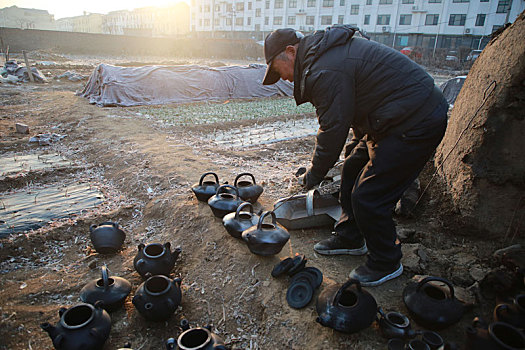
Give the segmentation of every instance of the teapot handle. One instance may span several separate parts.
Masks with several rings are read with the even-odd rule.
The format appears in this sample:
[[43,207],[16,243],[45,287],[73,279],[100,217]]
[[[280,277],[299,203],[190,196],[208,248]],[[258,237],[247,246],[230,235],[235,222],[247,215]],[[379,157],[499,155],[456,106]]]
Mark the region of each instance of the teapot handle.
[[494,314],[496,318],[501,321],[501,312],[505,310],[507,310],[508,312],[509,306],[508,304],[499,304],[495,307],[494,312]]
[[250,176],[252,179],[253,185],[257,184],[256,183],[255,178],[253,174],[249,173],[245,172],[247,173],[242,173],[238,175],[237,176],[234,181],[234,186],[237,187],[238,180],[243,176]]
[[454,299],[454,290],[453,286],[449,280],[440,277],[430,276],[425,278],[419,282],[416,288],[416,292],[419,292],[423,285],[431,281],[436,281],[444,283],[447,285],[450,291],[450,299]]
[[249,206],[250,210],[250,213],[254,214],[253,213],[253,205],[251,203],[247,202],[244,202],[240,204],[236,211],[235,218],[235,220],[239,220],[239,215],[242,210],[242,209]]
[[307,215],[310,216],[314,216],[314,199],[320,195],[319,191],[317,189],[313,189],[309,191],[308,192],[306,196],[306,207]]
[[107,291],[109,288],[109,273],[106,264],[104,264],[101,268],[102,279],[103,281],[104,291]]
[[337,292],[336,296],[335,296],[333,301],[333,305],[335,305],[339,304],[339,301],[342,295],[343,291],[349,287],[353,284],[355,284],[357,289],[359,293],[362,293],[362,290],[361,285],[359,281],[355,279],[350,279],[346,282],[345,282]]
[[274,212],[272,211],[265,211],[260,217],[257,226],[257,230],[261,230],[262,228],[262,224],[266,216],[270,214],[272,218],[272,224],[275,225],[276,225],[276,217]]
[[235,191],[237,201],[239,198],[239,192],[237,188],[231,185],[225,184],[226,185],[222,185],[217,188],[216,195],[220,194],[219,193],[223,192],[224,189],[231,189]]
[[199,181],[199,186],[202,186],[203,181],[205,177],[209,175],[213,175],[215,179],[215,183],[219,184],[219,179],[217,174],[213,172],[205,172],[201,177]]

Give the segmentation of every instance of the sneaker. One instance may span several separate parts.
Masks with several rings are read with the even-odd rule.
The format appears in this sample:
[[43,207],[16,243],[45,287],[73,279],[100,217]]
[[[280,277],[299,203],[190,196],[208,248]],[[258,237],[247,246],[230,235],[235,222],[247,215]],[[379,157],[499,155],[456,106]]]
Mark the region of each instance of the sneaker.
[[314,250],[318,253],[324,255],[365,255],[368,251],[365,240],[356,243],[345,239],[336,234],[333,235],[333,236],[327,239],[321,241],[314,245]]
[[356,268],[350,273],[349,277],[352,279],[358,280],[362,286],[377,286],[387,281],[395,278],[401,275],[403,271],[403,267],[400,262],[395,268],[387,270],[376,270],[369,267],[365,264],[360,266]]

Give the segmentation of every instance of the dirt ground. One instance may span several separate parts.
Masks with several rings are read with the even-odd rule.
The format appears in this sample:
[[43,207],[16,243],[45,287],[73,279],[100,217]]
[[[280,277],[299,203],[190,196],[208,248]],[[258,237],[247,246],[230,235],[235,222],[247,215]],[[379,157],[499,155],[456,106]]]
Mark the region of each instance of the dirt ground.
[[[308,256],[307,266],[317,266],[324,274],[323,285],[346,282],[350,270],[364,261],[363,257],[336,256],[330,257],[316,255],[312,248],[314,244],[330,235],[330,228],[290,231],[291,239],[278,256],[262,257],[251,254],[244,243],[229,236],[218,219],[213,216],[209,207],[195,199],[190,189],[204,171],[216,171],[222,181],[232,182],[238,173],[249,171],[266,188],[255,209],[271,209],[274,201],[297,190],[292,177],[298,167],[308,165],[314,141],[311,137],[247,148],[230,149],[217,146],[196,136],[220,128],[234,128],[234,124],[191,127],[169,126],[144,117],[133,115],[133,108],[100,108],[73,94],[84,85],[61,80],[45,84],[0,85],[0,156],[36,152],[58,152],[76,163],[75,172],[30,173],[21,181],[12,181],[0,196],[23,188],[30,181],[43,184],[70,181],[88,182],[100,188],[107,200],[95,210],[64,220],[55,221],[38,230],[4,237],[0,242],[0,349],[52,349],[51,339],[38,325],[43,322],[57,323],[59,307],[78,304],[80,290],[88,282],[99,277],[99,267],[106,263],[112,274],[128,279],[133,287],[123,309],[113,312],[111,334],[103,349],[116,349],[129,342],[134,349],[162,349],[165,339],[180,335],[179,321],[186,317],[192,325],[211,325],[231,349],[386,349],[386,341],[380,335],[376,324],[355,335],[341,334],[316,323],[315,300],[302,310],[291,309],[286,302],[287,279],[272,279],[270,272],[279,259],[299,253]],[[432,185],[420,204],[415,218],[398,218],[398,231],[403,234],[405,273],[398,279],[368,290],[383,309],[408,313],[402,301],[402,292],[408,280],[418,273],[450,278],[475,305],[468,308],[460,323],[439,332],[446,340],[463,343],[464,329],[475,316],[491,317],[494,301],[476,298],[476,285],[488,270],[497,265],[492,256],[495,250],[518,242],[477,236],[454,225],[454,213],[449,210],[437,180]],[[138,314],[130,300],[142,280],[132,267],[138,243],[168,242],[183,249],[172,275],[182,277],[183,302],[170,321],[159,323],[147,321]],[[89,238],[89,226],[108,220],[118,222],[127,234],[124,250],[114,256],[95,253]],[[37,146],[28,143],[29,136],[50,131],[68,136],[49,146]],[[66,65],[42,68],[54,75],[70,70],[73,58]],[[31,135],[16,134],[14,127],[16,121],[30,126]],[[430,162],[421,177],[422,187],[426,186],[434,170]],[[88,65],[80,65],[74,70],[87,76],[92,68]]]

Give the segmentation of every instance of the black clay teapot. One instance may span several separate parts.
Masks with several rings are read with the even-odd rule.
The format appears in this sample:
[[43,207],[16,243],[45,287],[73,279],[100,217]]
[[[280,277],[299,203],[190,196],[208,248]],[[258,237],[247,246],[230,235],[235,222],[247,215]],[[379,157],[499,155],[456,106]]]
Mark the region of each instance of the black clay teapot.
[[378,307],[378,313],[381,315],[378,319],[378,323],[380,331],[383,337],[387,339],[397,338],[404,339],[408,339],[413,338],[417,335],[414,330],[412,330],[410,322],[408,318],[404,315],[400,313],[396,312],[390,312],[384,313],[382,309]]
[[[454,289],[451,282],[443,278],[430,276],[425,278],[418,283],[413,282],[409,282],[403,292],[403,299],[406,306],[412,316],[418,324],[430,329],[442,329],[451,325],[459,321],[463,315],[464,309],[463,304],[456,299],[454,295]],[[442,288],[429,283],[432,281],[437,281],[446,284],[448,288],[448,292]]]
[[172,253],[170,242],[167,242],[163,245],[159,243],[154,243],[146,245],[142,244],[138,244],[138,251],[134,259],[134,269],[145,279],[148,272],[152,275],[163,275],[168,276],[173,268],[177,259],[181,252],[181,247],[176,247]]
[[[242,238],[246,243],[251,252],[258,255],[267,256],[278,254],[289,239],[290,235],[285,228],[277,223],[274,212],[270,211],[265,211],[258,220],[257,226],[253,226],[249,228],[242,233]],[[272,223],[265,223],[264,220],[269,215],[271,215]]]
[[497,321],[505,322],[523,330],[525,327],[525,294],[521,294],[516,296],[511,303],[503,303],[496,306],[494,310],[494,320]]
[[99,300],[103,302],[104,309],[108,311],[113,311],[121,307],[131,290],[131,284],[124,278],[113,276],[109,277],[108,269],[105,265],[101,267],[102,278],[90,282],[83,287],[80,293],[80,297],[83,302],[94,305]]
[[115,253],[120,250],[123,244],[125,239],[125,235],[124,231],[120,229],[118,224],[113,222],[104,222],[98,225],[90,225],[90,237],[93,245],[95,249],[98,253],[105,254],[111,254]]
[[102,302],[97,302],[94,306],[90,304],[79,304],[68,309],[62,307],[59,312],[60,320],[55,327],[46,322],[41,324],[41,328],[48,333],[52,340],[56,350],[98,350],[102,348],[109,335],[111,327],[111,320],[109,315],[102,307]]
[[351,279],[342,285],[334,284],[327,287],[319,294],[317,301],[316,308],[318,315],[316,321],[325,327],[329,327],[341,332],[348,333],[354,333],[369,327],[374,321],[376,317],[377,304],[373,296],[362,288],[359,281]]
[[[212,172],[205,172],[201,177],[198,183],[197,183],[192,186],[192,190],[199,201],[207,202],[209,198],[216,194],[217,189],[219,186],[219,179],[216,173]],[[212,175],[216,181],[203,181],[208,175]]]
[[[227,231],[230,235],[236,238],[242,238],[242,232],[253,226],[257,225],[259,220],[259,216],[253,213],[253,207],[251,203],[247,202],[243,202],[237,209],[235,213],[230,213],[224,216],[223,220],[223,224]],[[249,212],[244,210],[249,207]]]
[[525,349],[525,336],[519,329],[509,324],[502,322],[495,322],[488,325],[482,320],[476,317],[473,321],[472,326],[467,327],[466,332],[466,339],[465,350],[504,350]]
[[[236,187],[229,185],[223,185],[218,187],[215,195],[214,195],[207,201],[214,215],[222,219],[226,215],[236,211],[238,207],[242,202],[241,198],[240,200],[238,189]],[[228,190],[234,191],[235,195],[228,192],[224,192]]]
[[181,287],[181,279],[179,278],[172,280],[163,275],[156,275],[150,277],[139,286],[132,300],[133,304],[139,313],[148,320],[157,321],[164,321],[170,318],[172,314],[176,311],[181,302],[182,296]]
[[[251,203],[255,203],[263,191],[263,187],[256,184],[255,178],[253,174],[249,173],[241,173],[235,178],[234,185],[237,189],[238,187],[239,195],[243,201],[247,201]],[[243,180],[239,181],[239,179],[244,176],[251,177],[251,181],[247,180]]]
[[200,327],[190,328],[187,320],[183,319],[181,322],[181,326],[184,332],[179,335],[178,340],[171,338],[166,341],[166,349],[169,350],[221,350],[226,350],[223,339],[211,332],[211,327]]

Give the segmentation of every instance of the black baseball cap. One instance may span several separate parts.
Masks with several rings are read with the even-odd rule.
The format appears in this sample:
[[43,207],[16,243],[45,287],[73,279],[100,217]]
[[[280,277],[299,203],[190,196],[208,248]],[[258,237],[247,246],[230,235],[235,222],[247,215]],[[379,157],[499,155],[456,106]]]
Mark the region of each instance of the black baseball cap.
[[271,69],[272,60],[280,53],[285,50],[288,45],[296,45],[304,36],[302,33],[292,28],[285,28],[283,29],[278,29],[270,33],[265,39],[264,48],[265,59],[268,66],[263,80],[263,85],[270,85],[276,83],[280,79],[280,75]]

